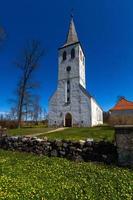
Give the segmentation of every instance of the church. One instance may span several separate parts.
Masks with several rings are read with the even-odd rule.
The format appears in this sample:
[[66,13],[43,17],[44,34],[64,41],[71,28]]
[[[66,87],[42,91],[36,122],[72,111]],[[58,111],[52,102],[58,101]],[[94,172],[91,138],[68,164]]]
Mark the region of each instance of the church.
[[71,18],[70,25],[65,44],[60,48],[58,50],[58,82],[57,89],[49,100],[49,112],[48,119],[49,127],[90,127],[99,125],[103,123],[103,112],[101,108],[97,103],[95,99],[87,92],[86,88],[85,65],[85,56],[76,31],[73,18]]

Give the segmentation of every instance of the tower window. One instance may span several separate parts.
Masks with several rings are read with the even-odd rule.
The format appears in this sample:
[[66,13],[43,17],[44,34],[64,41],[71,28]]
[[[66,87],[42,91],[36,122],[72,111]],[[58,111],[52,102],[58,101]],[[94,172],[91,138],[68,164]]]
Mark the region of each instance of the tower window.
[[66,60],[67,54],[65,50],[63,53],[63,60]]
[[70,72],[71,71],[71,67],[69,66],[66,68],[67,72]]
[[70,81],[68,79],[67,82],[68,86],[70,83]]
[[70,102],[70,90],[71,92],[70,84],[70,80],[68,80],[66,81],[65,92],[65,101],[68,105]]
[[71,58],[74,59],[75,57],[75,51],[74,47],[71,51]]
[[70,97],[67,97],[67,103],[70,103]]

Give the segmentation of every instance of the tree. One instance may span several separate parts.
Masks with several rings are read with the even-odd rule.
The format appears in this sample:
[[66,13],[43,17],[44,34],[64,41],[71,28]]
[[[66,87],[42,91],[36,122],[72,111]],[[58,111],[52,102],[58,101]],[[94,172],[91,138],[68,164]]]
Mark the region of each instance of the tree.
[[22,57],[19,61],[20,62],[16,62],[17,67],[21,70],[21,76],[18,82],[17,89],[17,113],[18,127],[22,126],[21,125],[22,118],[24,113],[24,107],[25,109],[27,104],[28,106],[29,101],[27,102],[28,99],[27,96],[28,94],[28,98],[31,92],[31,90],[37,85],[34,83],[32,83],[32,77],[33,73],[35,70],[39,65],[40,60],[44,53],[44,51],[41,46],[39,42],[35,40],[34,40],[30,42],[29,42],[24,50]]
[[33,105],[32,109],[33,108],[32,112],[33,116],[32,114],[33,118],[33,120],[37,125],[40,118],[41,118],[42,110],[41,105],[40,107],[40,103],[39,100],[40,102],[40,97],[38,96],[34,96]]
[[17,118],[17,111],[16,107],[11,107],[10,112],[10,116],[11,120],[16,120]]

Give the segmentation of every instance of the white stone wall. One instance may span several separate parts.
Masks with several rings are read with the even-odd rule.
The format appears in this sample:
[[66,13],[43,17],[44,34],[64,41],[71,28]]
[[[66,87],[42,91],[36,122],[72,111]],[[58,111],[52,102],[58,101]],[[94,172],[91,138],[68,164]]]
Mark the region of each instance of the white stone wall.
[[103,124],[103,112],[102,110],[97,104],[93,98],[89,98],[86,94],[83,93],[79,86],[80,85],[75,85],[75,83],[73,80],[72,86],[71,99],[71,103],[67,105],[66,103],[65,105],[65,93],[64,91],[65,83],[64,81],[60,81],[60,84],[58,85],[58,89],[56,93],[53,96],[50,101],[49,110],[49,125],[52,126],[52,125],[61,126],[65,125],[65,117],[67,113],[70,113],[72,116],[72,122],[73,126],[86,127],[94,126],[98,125]]
[[72,116],[72,122],[73,126],[86,127],[90,127],[91,125],[91,100],[87,95],[83,93],[79,86],[79,84],[75,84],[75,83],[74,79],[71,84],[72,89],[71,96],[71,103],[67,105],[64,100],[65,100],[65,96],[64,89],[65,85],[64,81],[60,81],[60,84],[58,85],[58,89],[57,91],[51,99],[50,101],[49,110],[49,125],[55,125],[60,126],[65,125],[65,117],[67,113],[70,113]]
[[81,46],[79,46],[79,69],[80,83],[84,88],[86,88],[86,84],[85,71],[85,57],[81,48]]
[[98,125],[103,124],[103,111],[102,110],[93,98],[91,98],[91,126],[95,126]]
[[86,127],[90,127],[91,125],[91,103],[90,98],[81,91],[81,88],[80,91],[80,106],[81,112],[80,116],[81,120],[81,126]]

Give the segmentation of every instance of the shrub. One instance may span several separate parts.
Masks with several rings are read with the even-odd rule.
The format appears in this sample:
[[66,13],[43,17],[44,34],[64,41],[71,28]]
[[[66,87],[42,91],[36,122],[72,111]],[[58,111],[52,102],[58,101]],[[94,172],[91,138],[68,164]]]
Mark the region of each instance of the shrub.
[[0,121],[0,126],[4,128],[12,129],[17,128],[17,121],[13,120],[4,120]]

